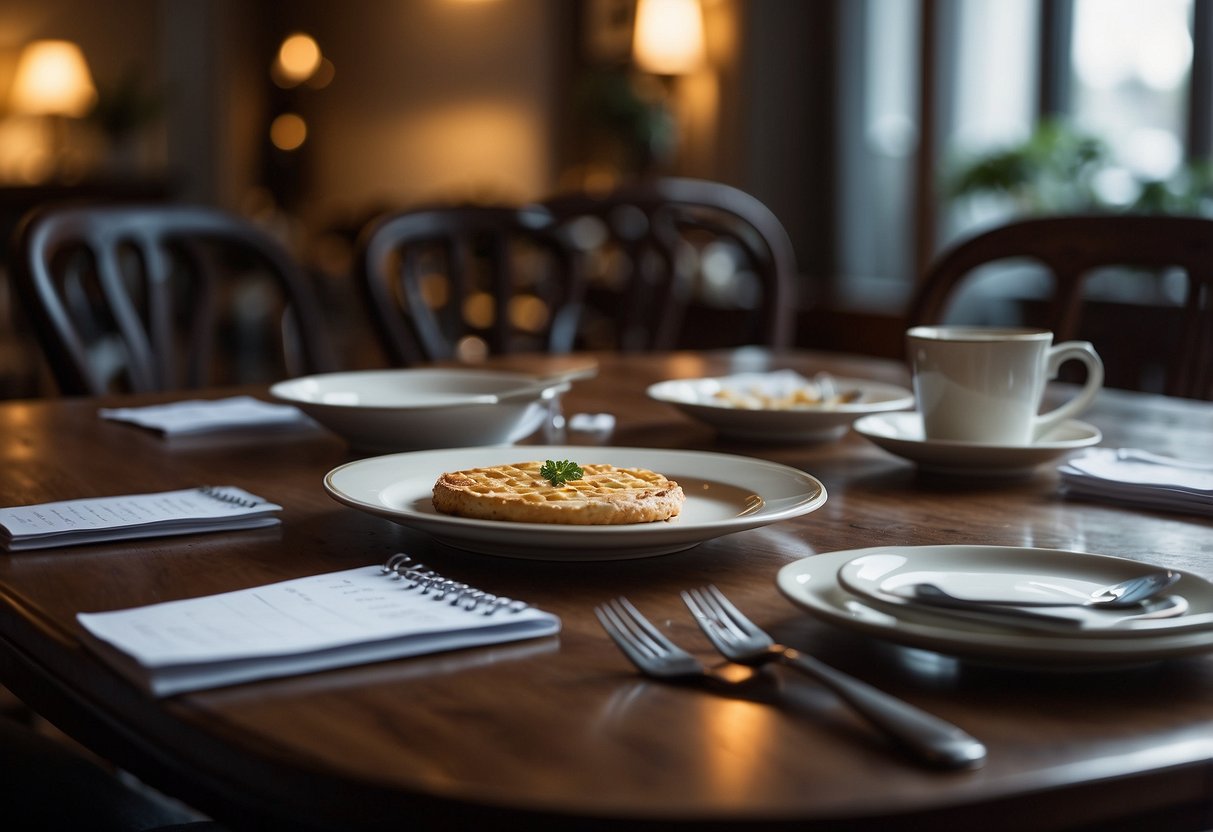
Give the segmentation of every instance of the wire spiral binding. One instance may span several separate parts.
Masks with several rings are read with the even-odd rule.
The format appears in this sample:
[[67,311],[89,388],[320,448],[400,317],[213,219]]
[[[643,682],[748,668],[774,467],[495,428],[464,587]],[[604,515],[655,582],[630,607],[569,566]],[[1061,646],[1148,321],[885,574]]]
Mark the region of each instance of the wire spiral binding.
[[223,488],[214,486],[200,486],[198,491],[214,499],[244,508],[253,508],[260,504],[261,501],[240,496],[223,490]]
[[485,615],[491,615],[500,610],[515,613],[531,606],[525,602],[496,595],[444,577],[423,564],[414,562],[411,557],[403,553],[397,553],[389,558],[380,569],[393,580],[405,580],[407,589],[420,589],[421,594],[430,596],[436,601],[443,601],[469,611],[479,610]]

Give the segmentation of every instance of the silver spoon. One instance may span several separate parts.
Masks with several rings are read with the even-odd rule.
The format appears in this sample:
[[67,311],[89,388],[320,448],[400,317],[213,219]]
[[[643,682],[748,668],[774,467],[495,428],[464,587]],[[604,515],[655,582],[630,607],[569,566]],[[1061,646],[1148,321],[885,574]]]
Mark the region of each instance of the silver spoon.
[[1111,609],[1133,607],[1156,596],[1180,579],[1180,574],[1172,570],[1161,570],[1095,590],[1088,598],[1068,600],[989,599],[966,598],[957,596],[932,583],[920,583],[899,587],[893,594],[932,604],[952,606],[1015,606],[1019,607],[1062,606],[1097,607]]
[[[1168,626],[1174,626],[1165,620],[1184,616],[1191,605],[1183,596],[1169,595],[1143,602],[1130,610],[1095,607],[1098,618],[1090,618],[1081,613],[1064,612],[1059,608],[1039,608],[972,603],[923,603],[920,610],[930,609],[933,614],[957,617],[962,620],[970,620],[1001,625],[1017,626],[1035,630],[1066,633],[1081,631],[1089,633],[1104,631],[1111,633],[1121,630],[1142,628],[1141,622],[1161,621]],[[912,601],[902,601],[906,607],[914,606]]]

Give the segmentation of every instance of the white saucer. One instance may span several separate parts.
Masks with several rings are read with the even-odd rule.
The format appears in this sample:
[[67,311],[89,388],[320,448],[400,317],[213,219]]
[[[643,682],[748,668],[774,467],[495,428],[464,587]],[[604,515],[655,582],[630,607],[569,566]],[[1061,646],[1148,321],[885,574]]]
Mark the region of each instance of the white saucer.
[[1024,547],[946,545],[936,546],[877,547],[820,554],[789,563],[777,575],[777,587],[790,600],[813,615],[841,627],[908,646],[987,661],[1071,668],[1108,666],[1146,662],[1213,651],[1213,632],[1206,617],[1213,611],[1213,586],[1196,575],[1184,573],[1177,588],[1190,602],[1194,615],[1191,629],[1173,629],[1173,624],[1156,622],[1134,624],[1158,629],[1147,638],[1138,633],[1116,637],[1111,634],[1065,636],[934,614],[921,608],[879,608],[842,587],[838,572],[856,559],[874,555],[899,555],[905,559],[905,568],[1014,570],[1023,569],[1105,584],[1148,568],[1143,563],[1110,556]]
[[885,450],[914,462],[922,469],[936,472],[974,476],[1002,476],[1027,473],[1038,466],[1075,450],[1098,444],[1103,437],[1099,429],[1087,423],[1069,419],[1031,445],[1005,445],[959,441],[931,440],[924,439],[921,416],[917,411],[874,414],[864,417],[853,423],[854,430]]

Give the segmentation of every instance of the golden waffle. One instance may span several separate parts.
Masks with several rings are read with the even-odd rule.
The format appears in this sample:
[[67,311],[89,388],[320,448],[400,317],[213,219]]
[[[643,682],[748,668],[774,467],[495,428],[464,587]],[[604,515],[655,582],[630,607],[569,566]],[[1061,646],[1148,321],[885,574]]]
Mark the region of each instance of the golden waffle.
[[639,523],[670,519],[679,513],[686,496],[678,484],[653,471],[639,468],[619,468],[606,464],[585,464],[583,478],[555,485],[540,475],[541,461],[527,462],[472,469],[443,474],[434,486],[432,503],[439,512],[471,518],[558,524],[594,525]]

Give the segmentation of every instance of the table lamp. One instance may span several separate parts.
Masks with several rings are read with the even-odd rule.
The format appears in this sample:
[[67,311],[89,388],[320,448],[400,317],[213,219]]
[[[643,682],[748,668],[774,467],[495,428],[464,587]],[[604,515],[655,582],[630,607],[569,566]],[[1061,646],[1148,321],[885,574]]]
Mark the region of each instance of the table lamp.
[[706,64],[706,53],[703,14],[699,0],[638,0],[634,26],[632,55],[634,66],[643,73],[635,82],[638,93],[663,113],[665,139],[660,142],[664,147],[656,147],[649,173],[658,173],[660,169],[672,166],[684,127],[690,116],[685,99],[685,90],[679,90],[680,77],[695,73]]
[[705,53],[705,46],[702,10],[698,0],[639,0],[636,11],[633,47],[633,57],[638,69],[655,74],[669,76],[690,73],[703,64]]
[[65,40],[37,40],[26,45],[19,58],[10,95],[11,113],[40,117],[46,119],[52,172],[62,174],[67,150],[66,118],[81,118],[89,113],[98,95],[82,51],[76,44]]

